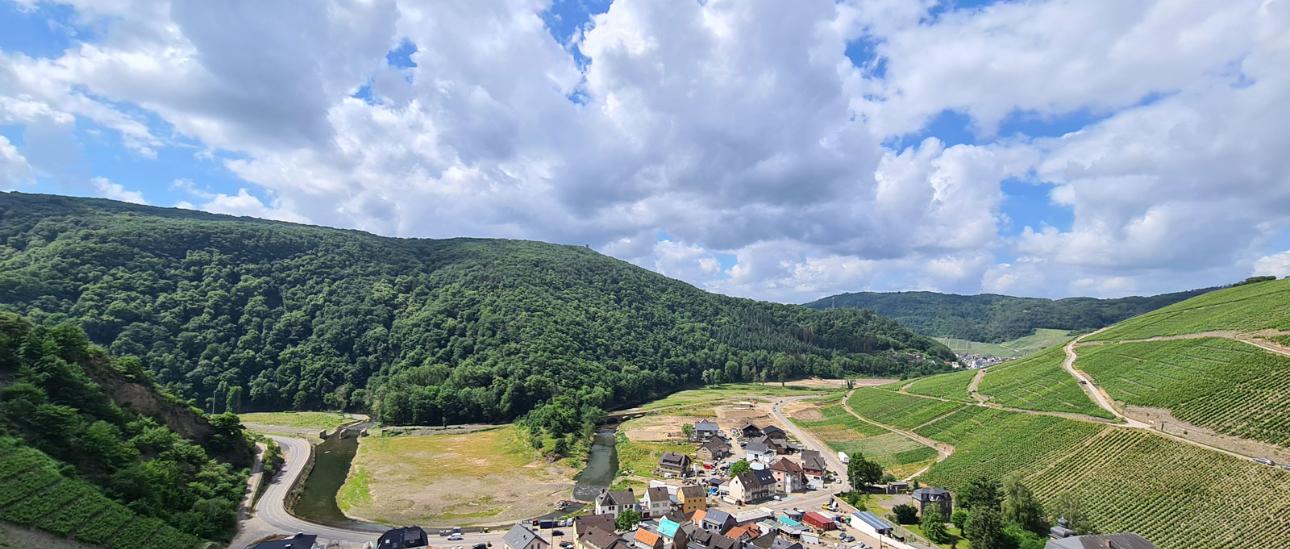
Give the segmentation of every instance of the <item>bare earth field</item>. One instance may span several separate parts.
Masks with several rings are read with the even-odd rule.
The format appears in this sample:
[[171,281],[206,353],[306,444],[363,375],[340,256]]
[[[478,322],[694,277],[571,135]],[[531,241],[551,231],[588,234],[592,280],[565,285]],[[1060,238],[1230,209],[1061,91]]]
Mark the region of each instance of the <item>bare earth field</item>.
[[362,439],[351,470],[336,499],[341,510],[351,517],[392,524],[419,524],[426,526],[500,524],[544,514],[553,510],[555,502],[570,497],[575,471],[559,463],[549,463],[526,443],[513,425],[462,434],[440,434],[424,436],[368,437]]

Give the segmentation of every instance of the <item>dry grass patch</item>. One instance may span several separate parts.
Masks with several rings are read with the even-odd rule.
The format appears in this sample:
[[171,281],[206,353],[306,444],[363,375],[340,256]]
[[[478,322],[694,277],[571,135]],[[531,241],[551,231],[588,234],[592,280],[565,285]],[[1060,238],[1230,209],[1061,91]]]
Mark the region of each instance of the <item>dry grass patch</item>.
[[556,501],[570,498],[575,470],[558,463],[549,463],[526,443],[513,425],[464,434],[392,437],[369,437],[362,439],[350,473],[337,498],[341,509],[350,516],[393,524],[451,525],[462,524],[494,524],[537,516],[550,511]]

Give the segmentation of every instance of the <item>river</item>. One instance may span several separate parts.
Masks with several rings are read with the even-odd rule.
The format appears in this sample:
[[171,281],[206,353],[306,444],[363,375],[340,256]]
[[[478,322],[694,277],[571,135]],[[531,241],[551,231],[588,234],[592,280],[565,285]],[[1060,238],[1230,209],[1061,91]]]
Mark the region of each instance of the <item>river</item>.
[[343,428],[314,447],[314,466],[305,480],[300,498],[290,510],[295,515],[303,519],[327,525],[352,529],[384,531],[384,529],[368,523],[351,519],[341,512],[336,502],[336,494],[345,481],[357,448],[360,435],[371,423],[361,423]]
[[575,499],[586,502],[593,501],[600,491],[609,487],[617,473],[618,461],[615,444],[617,424],[599,426],[594,436],[593,443],[589,449],[586,466],[575,478],[575,485],[573,493]]

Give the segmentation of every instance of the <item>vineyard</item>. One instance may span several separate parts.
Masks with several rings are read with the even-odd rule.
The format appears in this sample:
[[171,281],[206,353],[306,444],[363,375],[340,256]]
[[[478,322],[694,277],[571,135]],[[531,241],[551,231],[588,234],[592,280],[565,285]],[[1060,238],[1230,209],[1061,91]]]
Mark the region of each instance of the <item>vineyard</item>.
[[1266,352],[1248,344],[1222,339],[1199,339],[1110,344],[1080,347],[1078,367],[1091,375],[1113,398],[1135,405],[1167,408],[1179,420],[1210,428],[1222,433],[1290,447],[1290,358]]
[[1043,352],[989,368],[978,388],[980,393],[1005,406],[1026,409],[1084,414],[1109,419],[1113,417],[1089,399],[1073,377],[1063,369],[1064,352],[1062,347],[1053,347]]
[[1290,473],[1136,430],[1110,429],[1106,435],[1096,438],[1091,444],[1027,478],[1027,483],[1042,499],[1050,501],[1062,492],[1073,492],[1085,505],[1085,509],[1100,531],[1133,531],[1145,536],[1162,549],[1173,547],[1290,547],[1290,500],[1285,493],[1290,484]]
[[795,423],[808,430],[834,450],[846,452],[851,455],[859,453],[881,465],[885,471],[902,478],[917,471],[937,457],[937,451],[905,437],[859,420],[844,410],[839,402],[820,407],[817,411],[823,417],[816,419],[791,418]]
[[1089,341],[1134,339],[1220,330],[1251,332],[1266,329],[1290,329],[1290,279],[1277,280],[1237,286],[1214,291],[1126,320],[1088,338]]
[[957,491],[978,475],[986,475],[999,479],[1012,474],[1027,474],[1037,470],[1094,437],[1107,427],[1049,416],[1026,414],[973,406],[965,408],[916,430],[918,434],[953,445],[956,449],[951,457],[935,465],[921,479],[926,484],[944,486]]
[[967,401],[969,397],[968,392],[968,387],[976,374],[977,370],[966,370],[921,378],[908,385],[906,391],[910,393],[950,399]]
[[883,387],[893,387],[889,385],[881,387],[862,388],[855,391],[848,401],[848,405],[857,413],[880,423],[906,429],[916,427],[954,410],[964,404],[901,394]]
[[70,536],[79,541],[115,549],[156,547],[161,548],[195,547],[200,542],[197,538],[177,530],[156,519],[139,516],[120,504],[107,498],[93,485],[60,474],[58,463],[39,451],[17,444],[11,439],[0,438],[0,518],[19,525],[32,527],[62,536]]

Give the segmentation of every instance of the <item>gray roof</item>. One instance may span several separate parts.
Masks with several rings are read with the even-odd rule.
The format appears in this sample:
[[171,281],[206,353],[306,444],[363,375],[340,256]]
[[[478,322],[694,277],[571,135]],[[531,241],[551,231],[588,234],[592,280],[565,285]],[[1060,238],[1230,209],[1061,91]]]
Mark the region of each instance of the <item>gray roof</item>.
[[682,486],[679,493],[687,498],[702,498],[706,497],[706,491],[702,486],[694,485],[688,485],[686,486]]
[[650,487],[646,493],[646,497],[650,502],[663,501],[670,501],[670,497],[666,487]]
[[1045,549],[1155,549],[1155,545],[1136,533],[1118,533],[1116,534],[1100,534],[1077,536],[1060,539],[1050,540],[1044,545]]
[[758,454],[770,452],[770,449],[764,440],[764,439],[752,439],[748,442],[745,448],[747,452],[758,453]]
[[579,516],[574,519],[574,523],[575,535],[579,536],[590,530],[598,529],[613,532],[615,529],[615,515],[606,513]]
[[762,429],[763,434],[771,438],[783,438],[787,436],[786,432],[778,426],[773,425],[769,425]]
[[694,424],[695,431],[720,431],[719,426],[714,422],[706,420],[701,420]]
[[725,524],[728,520],[733,523],[734,519],[728,512],[719,509],[711,508],[706,511],[704,518],[704,522],[719,525]]
[[763,487],[774,486],[775,480],[772,472],[767,469],[753,469],[736,476],[746,489],[753,489]]
[[[521,549],[525,548],[536,539],[541,540],[540,536],[521,523],[516,523],[507,533],[503,539],[504,544],[513,549]],[[541,543],[546,544],[545,539]]]
[[812,450],[805,450],[801,452],[802,464],[804,468],[815,470],[827,470],[827,465],[823,457],[818,451]]
[[297,534],[289,538],[261,542],[253,546],[253,549],[312,549],[316,539],[316,535],[301,534]]
[[601,549],[615,549],[628,547],[628,544],[612,531],[608,531],[598,528],[593,528],[579,538],[583,543]]
[[669,451],[663,453],[660,459],[660,464],[667,466],[683,467],[689,460],[688,456],[678,453]]
[[882,532],[889,532],[894,528],[891,524],[872,513],[867,511],[860,511],[853,513],[853,516],[872,527],[875,531]]
[[912,496],[915,500],[922,502],[937,500],[943,500],[951,498],[949,491],[946,488],[932,487],[918,489],[913,491]]
[[620,491],[610,491],[602,493],[601,497],[603,502],[613,505],[629,505],[636,504],[637,500],[632,489]]
[[772,542],[769,549],[800,549],[803,547],[800,543],[781,537],[776,537]]

